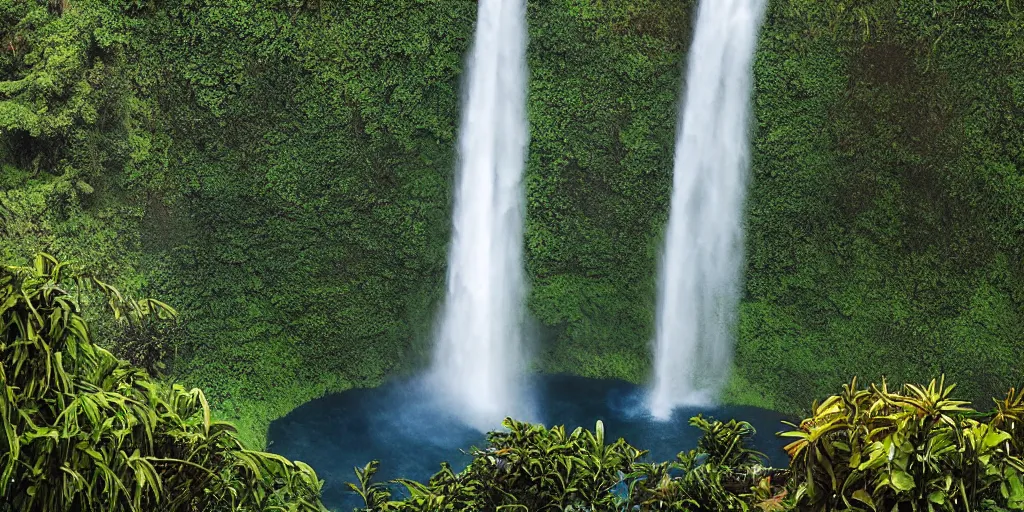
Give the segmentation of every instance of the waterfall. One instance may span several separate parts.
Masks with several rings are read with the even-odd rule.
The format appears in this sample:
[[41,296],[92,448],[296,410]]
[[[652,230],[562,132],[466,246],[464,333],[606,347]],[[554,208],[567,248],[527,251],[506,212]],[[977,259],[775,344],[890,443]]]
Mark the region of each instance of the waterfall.
[[439,322],[431,377],[438,397],[465,423],[482,431],[497,429],[505,416],[526,417],[523,382],[525,356],[522,347],[522,329],[525,282],[522,260],[524,207],[523,175],[529,136],[526,114],[527,70],[525,60],[526,41],[525,0],[480,0],[474,45],[468,63],[463,110],[459,138],[459,157],[445,305]]
[[659,280],[655,350],[654,384],[649,403],[653,416],[667,419],[675,407],[686,405],[706,405],[714,400],[727,381],[732,361],[733,340],[740,295],[743,258],[743,217],[749,162],[750,100],[752,84],[752,62],[766,0],[701,0],[690,56],[675,155],[673,193]]

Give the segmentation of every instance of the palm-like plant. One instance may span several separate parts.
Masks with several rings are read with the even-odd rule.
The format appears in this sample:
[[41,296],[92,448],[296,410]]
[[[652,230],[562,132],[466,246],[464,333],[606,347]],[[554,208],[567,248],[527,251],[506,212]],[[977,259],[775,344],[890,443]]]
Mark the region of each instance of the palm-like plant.
[[994,400],[996,407],[991,419],[991,424],[1010,434],[1014,449],[1013,454],[1019,456],[1024,445],[1024,387],[1020,391],[1012,387],[1003,400]]
[[32,268],[0,267],[0,421],[0,448],[0,497],[15,510],[189,511],[208,510],[271,510],[322,511],[318,498],[321,483],[309,466],[270,454],[246,450],[235,436],[232,425],[211,420],[211,411],[202,391],[156,383],[144,371],[118,359],[92,342],[90,330],[70,289],[89,286],[101,289],[116,319],[127,322],[145,322],[150,315],[169,319],[176,314],[169,306],[153,300],[127,301],[112,287],[92,278],[72,275],[70,267],[46,255],[38,255]]
[[1005,452],[1004,471],[1006,478],[1000,485],[1000,491],[1002,496],[1007,499],[1009,508],[1024,509],[1024,486],[1021,475],[1024,475],[1024,389],[1019,390],[1011,388],[1004,399],[995,401],[996,407],[988,424],[1004,432],[1008,435],[1003,441],[1002,447]]
[[1013,506],[1013,489],[1019,484],[1021,471],[1011,454],[1010,434],[1000,429],[1001,423],[1012,422],[1014,411],[1010,406],[998,422],[982,423],[971,417],[974,412],[967,403],[951,398],[955,387],[939,379],[925,386],[905,385],[900,393],[890,392],[885,383],[865,389],[857,389],[856,380],[845,386],[843,392],[814,407],[812,416],[781,435],[796,439],[786,446],[794,473],[801,477],[794,496],[802,509],[817,510],[975,510],[984,500],[993,498],[995,490],[1004,487],[1003,497]]

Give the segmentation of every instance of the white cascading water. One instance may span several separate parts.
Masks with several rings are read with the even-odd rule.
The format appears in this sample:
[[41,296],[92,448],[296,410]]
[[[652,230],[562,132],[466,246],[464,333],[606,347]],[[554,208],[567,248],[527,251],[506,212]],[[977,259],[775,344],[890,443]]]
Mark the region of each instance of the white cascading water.
[[526,112],[527,71],[525,57],[527,39],[525,0],[480,0],[474,45],[470,57],[459,140],[459,159],[445,304],[439,324],[431,376],[439,398],[466,424],[483,431],[497,429],[506,416],[528,416],[523,395],[524,360],[522,337],[525,285],[522,257],[524,206],[523,176],[529,136]]
[[675,156],[673,194],[659,281],[655,350],[655,375],[649,406],[654,417],[666,420],[677,406],[712,404],[727,380],[732,362],[733,339],[741,288],[743,256],[743,219],[749,161],[749,141],[753,58],[766,0],[701,0],[689,63]]

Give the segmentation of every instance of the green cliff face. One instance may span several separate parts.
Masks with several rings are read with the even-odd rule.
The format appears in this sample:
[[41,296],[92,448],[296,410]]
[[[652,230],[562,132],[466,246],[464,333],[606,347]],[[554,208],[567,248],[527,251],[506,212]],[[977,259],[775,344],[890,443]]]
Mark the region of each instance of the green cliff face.
[[[0,254],[11,262],[42,249],[91,267],[128,290],[162,298],[184,313],[185,333],[176,343],[171,376],[204,387],[224,415],[235,418],[258,440],[267,421],[324,391],[376,384],[388,372],[409,370],[424,360],[443,285],[463,57],[470,44],[476,4],[469,1],[69,0],[65,2],[22,2],[0,6]],[[747,291],[740,324],[734,399],[794,410],[858,374],[867,379],[922,380],[945,371],[968,398],[993,397],[1021,379],[1024,313],[1024,6],[1019,0],[938,0],[934,2],[777,0],[770,3],[756,64],[754,164],[747,231]],[[694,2],[677,0],[550,0],[529,5],[532,137],[528,169],[527,262],[539,368],[642,381],[647,379],[657,257],[669,202],[676,115]]]

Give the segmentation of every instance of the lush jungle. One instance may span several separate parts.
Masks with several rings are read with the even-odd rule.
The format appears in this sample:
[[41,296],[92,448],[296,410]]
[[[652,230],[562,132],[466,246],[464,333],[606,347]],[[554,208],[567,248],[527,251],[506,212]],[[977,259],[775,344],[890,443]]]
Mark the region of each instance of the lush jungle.
[[[261,449],[268,421],[325,392],[378,384],[386,375],[410,371],[423,362],[444,279],[460,83],[477,7],[471,0],[0,0],[0,261],[49,276],[55,262],[34,264],[36,252],[48,252],[95,278],[74,290],[98,351],[86,351],[69,375],[131,363],[117,379],[185,386],[157,392],[142,384],[103,390],[166,403],[153,432],[188,441],[217,471],[210,495],[227,500],[250,475],[244,445]],[[1024,3],[1019,0],[771,0],[756,59],[754,163],[747,217],[747,267],[734,378],[726,399],[808,415],[839,415],[847,422],[882,422],[922,397],[899,385],[944,375],[981,409],[1022,381],[1024,312]],[[655,268],[669,201],[677,107],[694,0],[539,0],[529,2],[530,130],[526,248],[537,370],[644,381],[649,378]],[[1019,486],[1018,458],[1019,428],[932,404],[935,423],[913,427],[911,446],[942,428],[964,458],[992,449],[1001,476],[977,477],[965,489],[1009,505]],[[288,461],[251,460],[274,468],[251,508],[306,499],[316,479]],[[844,485],[838,473],[809,458],[795,464],[813,506],[856,495],[814,489]],[[122,320],[103,311],[110,290],[94,283],[113,283],[128,297],[160,298],[116,307],[174,314],[176,321]],[[17,405],[52,408],[80,392],[55,373],[51,389],[19,387]],[[855,482],[888,511],[906,480],[896,477],[876,494],[881,467],[864,467]],[[797,456],[873,457],[874,438],[827,447],[810,440]],[[845,392],[841,411],[807,407],[848,383],[853,375],[891,387]],[[135,458],[126,450],[123,471],[148,473],[144,457],[173,458],[154,441]],[[4,316],[4,380],[11,377],[7,348],[25,341]],[[1000,447],[964,444],[982,428],[996,429]],[[211,435],[218,418],[233,421],[239,432]],[[925,469],[909,474],[920,493],[929,488]],[[48,289],[39,292],[49,308],[65,308]],[[919,390],[947,401],[945,385]],[[279,496],[274,477],[297,483]],[[756,503],[779,495],[771,482]],[[496,438],[495,449],[526,447]],[[628,448],[615,453],[631,472]],[[886,476],[900,455],[887,455]]]

